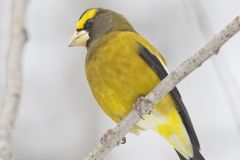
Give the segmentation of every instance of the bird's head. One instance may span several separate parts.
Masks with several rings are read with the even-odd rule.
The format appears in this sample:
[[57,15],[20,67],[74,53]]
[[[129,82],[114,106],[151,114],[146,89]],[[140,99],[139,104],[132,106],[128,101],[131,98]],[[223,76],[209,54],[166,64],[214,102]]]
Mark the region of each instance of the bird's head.
[[76,25],[76,29],[72,38],[69,45],[70,47],[77,46],[89,46],[91,41],[93,41],[97,38],[106,34],[110,32],[117,31],[131,31],[135,32],[133,28],[123,16],[117,13],[110,10],[99,8],[93,8],[85,11],[81,16],[78,21]]

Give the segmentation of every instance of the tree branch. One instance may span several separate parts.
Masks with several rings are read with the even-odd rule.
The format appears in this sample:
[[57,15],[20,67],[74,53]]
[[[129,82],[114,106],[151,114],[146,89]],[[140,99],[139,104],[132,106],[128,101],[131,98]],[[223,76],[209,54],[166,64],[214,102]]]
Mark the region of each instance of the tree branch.
[[[212,56],[218,53],[221,47],[234,35],[240,30],[240,16],[238,16],[228,25],[220,32],[213,37],[206,45],[191,57],[182,63],[176,70],[172,72],[147,95],[143,99],[140,104],[140,106],[142,109],[142,116],[152,110],[153,106],[159,102],[161,98],[169,92],[180,82],[193,71],[196,69],[204,62]],[[103,144],[98,144],[87,156],[82,159],[84,160],[100,160],[104,158],[113,148],[117,146],[122,139],[128,132],[140,119],[139,113],[133,109],[113,130],[113,134],[109,135],[107,141]]]
[[11,23],[11,27],[10,44],[7,57],[7,82],[6,95],[1,113],[0,120],[0,160],[9,160],[12,158],[11,153],[11,132],[13,128],[18,109],[18,105],[20,100],[21,88],[21,68],[22,56],[25,42],[26,44],[27,36],[25,30],[24,24],[27,0],[12,0],[12,8]]

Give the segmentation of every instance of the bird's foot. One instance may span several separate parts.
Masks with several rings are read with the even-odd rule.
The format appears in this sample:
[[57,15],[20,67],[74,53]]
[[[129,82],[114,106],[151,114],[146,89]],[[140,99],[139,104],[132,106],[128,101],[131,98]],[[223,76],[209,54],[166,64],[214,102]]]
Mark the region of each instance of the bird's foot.
[[[139,96],[136,101],[134,105],[133,104],[133,109],[135,109],[139,114],[140,118],[144,120],[143,115],[143,110],[141,105],[140,105],[142,102],[143,100],[143,103],[147,103],[145,104],[149,103],[153,103],[149,100],[145,99],[145,97],[143,96]],[[151,110],[147,112],[147,114],[151,114]]]
[[[108,131],[101,137],[100,142],[102,145],[105,144],[106,144],[108,137],[114,134],[114,131],[112,129],[108,129]],[[124,136],[123,139],[118,142],[117,145],[124,144],[126,143],[126,139]]]
[[144,97],[143,96],[139,96],[136,101],[133,107],[135,110],[136,111],[137,111],[140,117],[140,118],[144,120],[144,118],[142,116],[142,110],[141,105],[140,105],[142,100]]
[[108,131],[101,137],[100,142],[101,144],[105,144],[106,143],[109,136],[114,134],[114,131],[112,129],[108,129]]

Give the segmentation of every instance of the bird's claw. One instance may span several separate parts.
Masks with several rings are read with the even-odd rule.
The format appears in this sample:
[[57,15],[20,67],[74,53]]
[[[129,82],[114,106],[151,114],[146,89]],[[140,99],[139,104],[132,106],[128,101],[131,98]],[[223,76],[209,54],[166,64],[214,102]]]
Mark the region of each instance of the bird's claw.
[[[100,142],[102,145],[105,144],[106,144],[108,137],[114,134],[114,131],[112,129],[108,129],[108,131],[101,137]],[[124,144],[126,143],[126,139],[124,136],[123,139],[118,142],[117,141],[117,145]]]
[[140,104],[142,100],[144,97],[143,96],[139,96],[136,101],[133,107],[138,113],[140,117],[140,118],[144,120],[144,118],[142,116],[142,109]]
[[101,144],[105,144],[109,136],[114,134],[113,130],[112,129],[108,129],[108,131],[101,137],[100,142]]

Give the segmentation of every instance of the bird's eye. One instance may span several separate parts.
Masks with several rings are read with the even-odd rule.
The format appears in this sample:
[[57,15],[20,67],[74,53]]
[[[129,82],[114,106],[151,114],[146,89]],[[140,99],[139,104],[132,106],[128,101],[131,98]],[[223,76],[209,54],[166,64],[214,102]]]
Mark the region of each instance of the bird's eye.
[[93,19],[89,19],[89,21],[88,19],[84,26],[84,28],[88,29],[88,28],[92,27],[93,23]]

